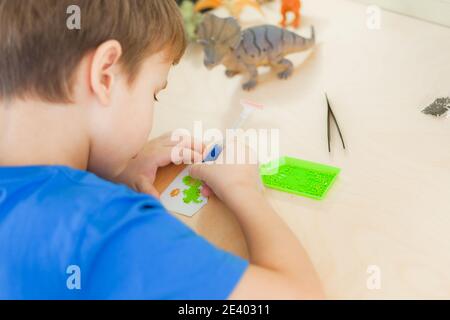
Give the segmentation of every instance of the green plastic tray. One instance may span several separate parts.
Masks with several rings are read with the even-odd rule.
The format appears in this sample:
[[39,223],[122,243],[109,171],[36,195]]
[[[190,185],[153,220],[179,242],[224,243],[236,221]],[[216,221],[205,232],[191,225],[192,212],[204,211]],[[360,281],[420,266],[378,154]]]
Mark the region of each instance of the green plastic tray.
[[282,158],[261,166],[260,172],[264,185],[270,188],[286,192],[319,200],[324,199],[328,191],[331,187],[339,174],[341,170],[338,168],[316,163],[288,157],[282,157]]

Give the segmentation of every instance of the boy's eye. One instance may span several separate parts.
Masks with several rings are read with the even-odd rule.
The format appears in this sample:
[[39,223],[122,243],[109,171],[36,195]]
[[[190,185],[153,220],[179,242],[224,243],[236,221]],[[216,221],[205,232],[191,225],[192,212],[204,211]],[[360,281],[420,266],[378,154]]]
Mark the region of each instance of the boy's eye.
[[154,99],[156,102],[160,102],[159,101],[157,97],[155,93],[154,95]]

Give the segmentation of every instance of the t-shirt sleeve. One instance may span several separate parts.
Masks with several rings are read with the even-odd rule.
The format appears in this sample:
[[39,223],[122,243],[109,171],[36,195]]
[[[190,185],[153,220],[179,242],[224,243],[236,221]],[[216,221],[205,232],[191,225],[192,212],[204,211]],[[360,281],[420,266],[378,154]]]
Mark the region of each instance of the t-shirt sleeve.
[[97,211],[94,222],[87,228],[83,246],[84,250],[79,254],[86,257],[84,264],[88,270],[83,276],[85,282],[82,290],[88,299],[192,299],[227,299],[248,267],[248,261],[217,248],[191,230],[167,212],[156,199],[147,196],[131,195],[116,197]]

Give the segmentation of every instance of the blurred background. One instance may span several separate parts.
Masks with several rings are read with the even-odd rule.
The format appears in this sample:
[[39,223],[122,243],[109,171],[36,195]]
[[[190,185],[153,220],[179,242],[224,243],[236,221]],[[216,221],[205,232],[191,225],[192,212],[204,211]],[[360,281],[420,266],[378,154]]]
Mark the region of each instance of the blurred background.
[[450,0],[355,0],[369,4],[377,5],[385,9],[411,16],[450,27]]

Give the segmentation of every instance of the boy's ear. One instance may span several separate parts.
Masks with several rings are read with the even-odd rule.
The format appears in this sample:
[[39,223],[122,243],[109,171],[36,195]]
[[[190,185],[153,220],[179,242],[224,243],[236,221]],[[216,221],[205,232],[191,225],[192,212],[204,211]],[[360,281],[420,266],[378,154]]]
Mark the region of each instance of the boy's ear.
[[90,73],[90,83],[93,93],[103,105],[108,105],[111,99],[111,95],[113,90],[115,81],[117,81],[117,65],[119,60],[122,55],[122,46],[117,40],[108,40],[100,45],[95,51],[93,56]]

